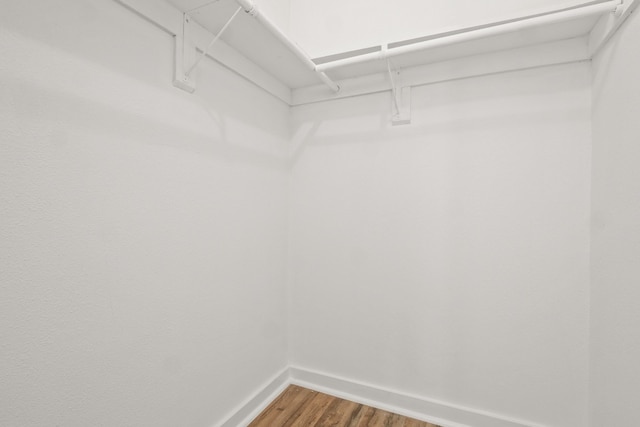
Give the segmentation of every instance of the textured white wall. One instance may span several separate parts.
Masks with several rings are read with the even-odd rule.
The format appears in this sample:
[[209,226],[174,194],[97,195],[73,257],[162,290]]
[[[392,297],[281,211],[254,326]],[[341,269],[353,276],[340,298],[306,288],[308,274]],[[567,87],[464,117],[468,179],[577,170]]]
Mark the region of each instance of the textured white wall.
[[[205,60],[197,94],[189,95],[171,87],[172,38],[110,0],[39,2],[3,2],[0,20],[0,273],[0,426],[68,425],[210,426],[221,420],[287,363],[284,273],[288,165],[292,169],[290,296],[291,362],[300,366],[406,392],[550,425],[586,426],[587,356],[591,357],[591,427],[640,425],[635,403],[638,390],[638,259],[640,255],[638,149],[637,48],[640,24],[636,15],[594,63],[591,353],[587,352],[589,245],[590,80],[588,64],[561,66],[414,89],[412,126],[389,127],[389,95],[384,94],[293,108],[293,163],[285,162],[283,152],[289,138],[289,108],[236,77]],[[412,12],[406,26],[375,32],[385,40],[372,41],[368,20],[359,18],[360,30],[345,37],[343,25],[359,4],[344,4],[339,15],[328,15],[330,3],[306,4],[308,36],[317,55],[359,46],[425,33],[415,22],[433,17]],[[481,10],[471,1],[456,19],[487,20],[515,13],[515,2]],[[385,13],[390,21],[407,18],[410,9],[378,10],[389,2],[369,2],[366,13]],[[283,2],[263,0],[265,10],[286,28],[287,12]],[[312,34],[330,30],[326,40]],[[529,9],[551,5],[541,0]]]
[[640,394],[640,253],[640,116],[640,85],[637,80],[640,73],[640,17],[635,13],[603,52],[594,59],[593,165],[592,236],[592,284],[591,398],[590,407],[592,427],[640,425],[640,412],[637,407]]
[[292,365],[421,396],[553,426],[574,427],[586,426],[588,331],[590,156],[590,65],[582,63],[493,76],[417,88],[412,92],[413,124],[394,128],[389,125],[390,97],[387,93],[293,108],[295,163],[293,168],[291,202]]
[[288,108],[265,93],[205,60],[197,94],[191,96],[171,86],[173,46],[171,37],[111,0],[3,2],[0,19],[0,249],[0,426],[212,426],[286,365],[284,264],[287,173],[282,155],[288,139]]
[[298,0],[291,0],[291,36],[313,57],[317,57],[419,37],[430,34],[522,16],[528,14],[544,12],[589,2],[584,0],[438,0],[324,0],[320,1]]

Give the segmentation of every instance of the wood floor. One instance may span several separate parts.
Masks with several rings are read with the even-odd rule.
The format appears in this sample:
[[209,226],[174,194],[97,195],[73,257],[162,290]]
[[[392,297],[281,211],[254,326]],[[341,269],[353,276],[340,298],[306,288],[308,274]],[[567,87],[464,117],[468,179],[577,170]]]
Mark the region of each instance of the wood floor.
[[439,427],[432,424],[408,418],[395,414],[352,402],[294,385],[291,385],[252,422],[248,427],[306,427],[310,426],[325,427]]

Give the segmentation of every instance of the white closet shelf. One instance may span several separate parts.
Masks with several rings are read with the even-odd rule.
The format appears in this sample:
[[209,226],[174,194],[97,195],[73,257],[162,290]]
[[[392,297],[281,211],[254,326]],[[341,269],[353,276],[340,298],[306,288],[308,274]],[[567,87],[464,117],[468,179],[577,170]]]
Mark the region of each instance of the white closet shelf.
[[[535,15],[464,29],[456,29],[438,34],[427,34],[423,37],[370,47],[354,52],[339,53],[311,61],[302,57],[294,42],[273,34],[278,30],[265,25],[248,13],[240,13],[221,36],[219,41],[208,51],[207,55],[290,105],[296,105],[392,89],[388,72],[388,59],[393,69],[404,74],[399,80],[403,86],[417,85],[446,80],[446,73],[451,73],[451,79],[525,68],[590,59],[637,7],[640,0],[596,0],[572,8],[545,12]],[[250,0],[167,0],[116,0],[153,22],[176,37],[177,44],[186,34],[184,16],[190,17],[190,37],[194,50],[204,51],[241,4],[250,4]],[[513,56],[537,55],[538,60],[505,59],[508,52]],[[471,64],[480,56],[491,56],[493,64]],[[331,80],[337,82],[342,90],[337,93],[329,88]],[[330,82],[322,81],[319,71],[325,72]],[[462,73],[458,70],[461,66],[466,70]]]

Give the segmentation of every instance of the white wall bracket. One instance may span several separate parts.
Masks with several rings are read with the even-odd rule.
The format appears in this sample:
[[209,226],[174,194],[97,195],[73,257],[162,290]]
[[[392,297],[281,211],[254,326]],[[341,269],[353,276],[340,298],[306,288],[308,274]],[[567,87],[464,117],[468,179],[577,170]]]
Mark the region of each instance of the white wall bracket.
[[192,20],[190,16],[184,13],[182,23],[182,31],[175,35],[175,57],[174,78],[173,82],[174,86],[184,90],[190,93],[194,93],[196,86],[195,80],[193,77],[193,73],[189,72],[191,68],[195,63],[196,59],[196,44],[194,40],[192,28]]
[[197,43],[194,35],[196,31],[193,20],[187,12],[183,14],[181,38],[180,34],[176,35],[176,45],[174,86],[178,87],[191,93],[195,91],[195,82],[193,73],[209,51],[231,24],[242,8],[240,6],[206,47],[201,49],[200,55],[196,58]]
[[400,70],[392,70],[391,64],[389,60],[387,60],[387,65],[391,86],[391,121],[393,126],[411,124],[411,86],[403,86],[400,84],[402,76]]
[[[206,55],[243,78],[261,88],[288,105],[291,105],[291,89],[282,82],[230,46],[222,40],[216,41],[214,46],[208,48],[205,44],[207,40],[211,40],[216,36],[192,19],[184,29],[185,14],[167,1],[151,0],[114,0],[167,33],[174,37],[175,51],[174,85],[191,92],[195,89],[195,79],[185,79],[187,69],[185,65],[194,64],[188,60],[193,60],[197,53],[195,48],[202,53],[206,51]],[[187,54],[187,58],[183,58],[183,52]],[[213,3],[209,2],[203,7]]]
[[411,123],[411,86],[405,86],[398,88],[394,91],[393,95],[395,99],[394,103],[396,110],[392,116],[392,125],[405,125]]

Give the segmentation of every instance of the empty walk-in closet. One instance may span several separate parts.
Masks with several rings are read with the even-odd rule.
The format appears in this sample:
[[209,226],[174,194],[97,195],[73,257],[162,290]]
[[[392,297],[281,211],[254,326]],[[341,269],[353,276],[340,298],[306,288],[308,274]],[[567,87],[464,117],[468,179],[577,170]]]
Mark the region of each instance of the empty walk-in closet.
[[639,0],[58,0],[0,0],[0,427],[225,427],[254,426],[631,427],[640,426],[640,33]]

